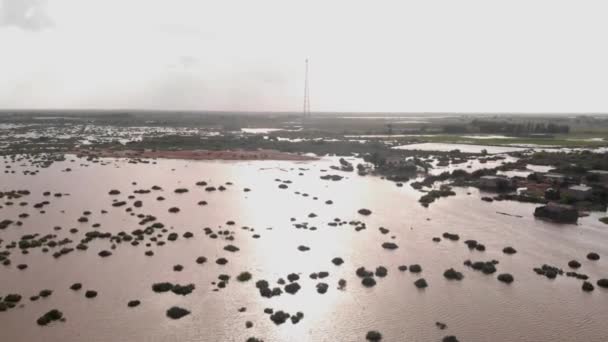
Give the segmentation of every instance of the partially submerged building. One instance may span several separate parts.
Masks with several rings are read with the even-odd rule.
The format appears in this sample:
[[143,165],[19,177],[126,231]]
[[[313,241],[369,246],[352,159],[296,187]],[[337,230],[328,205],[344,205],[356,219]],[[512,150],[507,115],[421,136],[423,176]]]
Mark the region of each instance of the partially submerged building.
[[586,185],[573,185],[569,187],[562,191],[562,193],[568,197],[578,200],[585,200],[590,198],[592,194],[593,189],[590,187]]
[[596,182],[602,183],[608,185],[608,171],[604,170],[593,170],[589,171],[590,176],[591,175],[598,181]]
[[544,179],[544,180],[555,184],[559,184],[563,183],[566,179],[566,176],[562,174],[554,173],[547,173],[542,175],[542,179]]
[[481,176],[478,183],[479,187],[483,189],[496,191],[507,190],[511,188],[511,183],[508,178],[501,176],[487,175],[485,176]]
[[550,220],[555,222],[564,223],[576,223],[578,219],[578,210],[572,206],[553,202],[551,202],[546,205],[535,208],[534,216],[537,217]]

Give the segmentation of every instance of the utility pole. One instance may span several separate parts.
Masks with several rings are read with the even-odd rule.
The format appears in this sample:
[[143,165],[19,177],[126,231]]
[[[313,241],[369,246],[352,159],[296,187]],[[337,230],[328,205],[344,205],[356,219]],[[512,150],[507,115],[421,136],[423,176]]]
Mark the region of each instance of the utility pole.
[[303,117],[306,118],[310,116],[310,108],[309,89],[308,68],[308,59],[306,59],[305,62],[305,75],[304,94],[303,113]]

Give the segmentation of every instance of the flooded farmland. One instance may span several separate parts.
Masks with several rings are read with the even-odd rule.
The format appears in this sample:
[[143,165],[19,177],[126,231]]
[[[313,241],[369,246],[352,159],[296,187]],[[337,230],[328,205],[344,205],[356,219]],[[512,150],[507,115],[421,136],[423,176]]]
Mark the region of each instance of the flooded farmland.
[[[364,341],[368,331],[379,331],[385,341],[438,341],[447,336],[456,336],[459,341],[605,341],[608,335],[604,322],[608,319],[608,290],[598,287],[592,292],[581,291],[582,280],[564,275],[552,279],[536,274],[532,269],[547,264],[569,271],[569,260],[578,260],[582,266],[575,271],[586,274],[592,283],[608,276],[608,233],[597,212],[579,219],[577,225],[562,225],[535,219],[531,214],[537,204],[508,201],[481,202],[484,192],[474,187],[455,188],[456,196],[441,198],[426,209],[417,202],[420,193],[408,186],[400,187],[376,177],[330,169],[338,160],[328,156],[315,161],[193,161],[160,159],[143,163],[107,158],[95,162],[67,154],[66,160],[54,163],[34,176],[21,172],[34,169],[27,161],[4,159],[0,166],[14,172],[0,175],[4,190],[28,190],[30,194],[14,200],[2,199],[2,218],[23,222],[22,226],[12,224],[0,231],[2,250],[10,250],[11,265],[1,267],[0,297],[14,292],[24,298],[13,308],[0,313],[2,341],[168,341],[244,341],[252,337],[267,341]],[[27,255],[7,245],[29,234],[56,235],[52,240],[65,242],[43,252],[41,248],[29,248]],[[190,294],[155,293],[153,283],[194,284]],[[40,316],[54,308],[61,310],[66,321],[44,326],[35,324]],[[86,242],[87,247],[53,258],[54,253],[66,247],[74,248],[92,232],[109,233],[111,238],[98,237]],[[495,262],[496,273],[486,274],[463,264],[466,260]],[[121,238],[155,223],[163,225],[143,234],[137,246]],[[302,318],[276,325],[267,308]],[[281,295],[262,296],[258,281],[266,280],[271,288],[282,288]],[[372,272],[375,286],[364,286],[357,270],[362,267]],[[191,312],[177,321],[167,317],[166,311],[175,306]],[[451,268],[463,274],[461,280],[446,279],[443,272]],[[464,241],[475,239],[485,250],[469,249]],[[497,281],[497,275],[507,273],[515,277],[512,283]],[[52,295],[31,301],[42,289],[52,290]],[[419,290],[413,283],[423,277],[429,286]],[[319,178],[327,174],[343,176],[338,182]],[[252,274],[248,282],[236,279],[243,271]],[[601,255],[600,260],[587,260],[589,251]],[[299,284],[293,295],[286,291],[288,284]],[[457,242],[443,236],[445,232],[459,235]],[[98,292],[95,298],[85,298],[87,289]],[[502,253],[508,245],[518,251],[514,254]],[[73,283],[82,283],[82,290],[70,290]],[[412,264],[421,266],[421,272],[410,272]],[[141,302],[136,308],[126,305],[135,299]],[[372,212],[368,216],[358,213],[363,208]],[[149,214],[156,219],[140,224]],[[110,251],[110,256],[99,256],[100,251]],[[48,200],[41,209],[33,205]],[[341,257],[343,264],[331,262]],[[382,248],[388,242],[395,246]]]
[[395,147],[395,149],[413,150],[430,151],[439,151],[448,152],[457,149],[463,152],[468,153],[480,153],[484,150],[491,154],[504,153],[509,152],[520,151],[524,151],[526,148],[503,146],[491,146],[468,144],[437,143],[422,143],[418,144],[411,144],[400,146]]
[[608,342],[608,62],[608,50],[598,43],[608,39],[608,1],[434,1],[290,1],[0,0],[0,342]]

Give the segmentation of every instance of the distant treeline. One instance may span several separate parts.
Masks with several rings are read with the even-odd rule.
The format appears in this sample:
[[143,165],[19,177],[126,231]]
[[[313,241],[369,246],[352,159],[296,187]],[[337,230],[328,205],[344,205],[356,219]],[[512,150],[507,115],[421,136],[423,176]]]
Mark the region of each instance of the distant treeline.
[[503,121],[491,121],[475,119],[469,125],[458,125],[456,124],[444,126],[444,133],[473,133],[504,134],[520,136],[534,134],[555,134],[560,133],[565,134],[569,133],[570,129],[569,125],[560,125],[552,123],[536,123],[532,122],[522,123],[511,123]]

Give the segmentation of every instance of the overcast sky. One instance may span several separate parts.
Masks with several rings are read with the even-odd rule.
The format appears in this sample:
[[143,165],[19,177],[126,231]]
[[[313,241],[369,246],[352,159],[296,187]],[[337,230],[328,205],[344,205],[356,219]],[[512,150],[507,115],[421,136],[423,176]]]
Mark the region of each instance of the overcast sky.
[[565,0],[445,0],[392,1],[280,0],[0,0],[0,108],[108,108],[301,111],[302,105],[305,57],[310,58],[311,111],[347,111],[566,112],[608,112],[608,1]]

